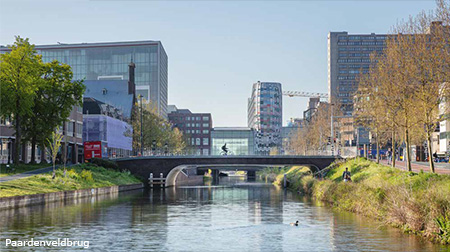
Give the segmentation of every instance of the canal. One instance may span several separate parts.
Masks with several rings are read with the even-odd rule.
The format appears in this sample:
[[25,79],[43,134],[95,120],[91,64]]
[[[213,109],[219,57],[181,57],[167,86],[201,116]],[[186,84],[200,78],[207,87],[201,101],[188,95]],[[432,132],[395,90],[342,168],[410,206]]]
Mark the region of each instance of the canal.
[[[301,197],[294,193],[260,182],[247,182],[241,177],[222,178],[218,185],[174,188],[133,191],[90,199],[83,199],[73,203],[60,202],[47,205],[0,211],[0,251],[29,251],[34,249],[5,247],[5,240],[54,240],[67,238],[73,241],[89,241],[89,250],[98,251],[450,251],[449,247],[433,244],[413,235],[406,235],[397,229],[384,226],[378,222],[350,213],[337,212],[321,204]],[[297,220],[301,223],[296,227],[288,224]],[[34,250],[42,251],[42,247]]]

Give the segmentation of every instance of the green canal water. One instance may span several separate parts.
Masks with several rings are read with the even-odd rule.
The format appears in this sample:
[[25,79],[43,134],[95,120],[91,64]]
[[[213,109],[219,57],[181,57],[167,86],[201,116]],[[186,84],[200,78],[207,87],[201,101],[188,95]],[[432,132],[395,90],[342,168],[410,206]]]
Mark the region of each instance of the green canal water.
[[[222,178],[218,185],[131,191],[122,193],[68,203],[60,202],[47,205],[0,211],[0,251],[39,251],[50,250],[79,251],[82,247],[6,247],[6,238],[15,241],[32,240],[37,241],[55,241],[59,238],[74,241],[89,241],[89,251],[450,251],[450,247],[433,244],[413,235],[404,234],[399,230],[351,213],[336,212],[327,207],[271,185],[258,182],[246,182],[244,178]],[[297,220],[300,222],[299,226],[289,226]]]

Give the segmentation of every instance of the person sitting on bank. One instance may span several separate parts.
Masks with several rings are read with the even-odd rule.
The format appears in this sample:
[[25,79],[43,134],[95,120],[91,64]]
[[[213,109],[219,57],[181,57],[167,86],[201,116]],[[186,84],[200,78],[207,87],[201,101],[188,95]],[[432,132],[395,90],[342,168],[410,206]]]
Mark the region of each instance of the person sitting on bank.
[[344,182],[351,182],[351,175],[349,171],[348,172],[348,168],[347,167],[343,173],[343,178]]

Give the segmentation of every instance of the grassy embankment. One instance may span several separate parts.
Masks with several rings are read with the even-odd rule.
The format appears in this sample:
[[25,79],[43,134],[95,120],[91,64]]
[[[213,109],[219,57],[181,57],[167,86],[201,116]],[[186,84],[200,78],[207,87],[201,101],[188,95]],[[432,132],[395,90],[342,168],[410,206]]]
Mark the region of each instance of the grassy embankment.
[[0,167],[0,177],[8,176],[16,174],[34,170],[42,168],[50,167],[53,165],[49,164],[20,164],[18,165],[10,164],[10,169],[6,170],[6,164],[1,164]]
[[116,185],[136,184],[142,182],[127,171],[120,172],[119,170],[109,169],[92,164],[81,164],[68,168],[65,178],[62,169],[57,169],[55,179],[52,179],[52,172],[47,173],[16,180],[0,183],[0,197],[6,197],[24,195],[64,191],[104,187]]
[[[261,175],[279,185],[283,184],[283,174],[286,173],[292,189],[321,201],[327,202],[336,209],[354,212],[377,219],[391,225],[401,228],[406,232],[423,236],[431,240],[445,244],[450,244],[450,176],[426,173],[416,173],[408,172],[375,163],[361,158],[356,160],[349,160],[332,166],[323,180],[314,179],[308,168],[296,167],[281,170],[275,169],[262,171]],[[352,175],[353,182],[346,183],[342,181],[342,174],[347,166]]]

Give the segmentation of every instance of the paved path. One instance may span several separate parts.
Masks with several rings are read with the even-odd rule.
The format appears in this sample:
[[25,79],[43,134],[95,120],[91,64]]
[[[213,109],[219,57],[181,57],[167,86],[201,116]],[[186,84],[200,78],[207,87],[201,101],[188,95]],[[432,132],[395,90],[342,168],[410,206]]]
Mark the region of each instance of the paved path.
[[[1,177],[0,179],[0,183],[3,182],[10,181],[18,179],[20,179],[44,173],[51,172],[53,168],[50,166],[51,167],[47,167],[29,171],[22,173],[9,176]],[[63,166],[60,165],[55,167],[57,169]],[[67,168],[74,165],[66,165]]]
[[[411,164],[412,170],[415,172],[420,172],[421,169],[425,172],[429,172],[429,163],[427,162],[419,162],[413,161]],[[435,172],[441,174],[450,174],[450,163],[435,163]],[[396,168],[398,168],[402,170],[407,170],[405,161],[396,161]],[[387,165],[387,160],[380,160],[380,163]]]

